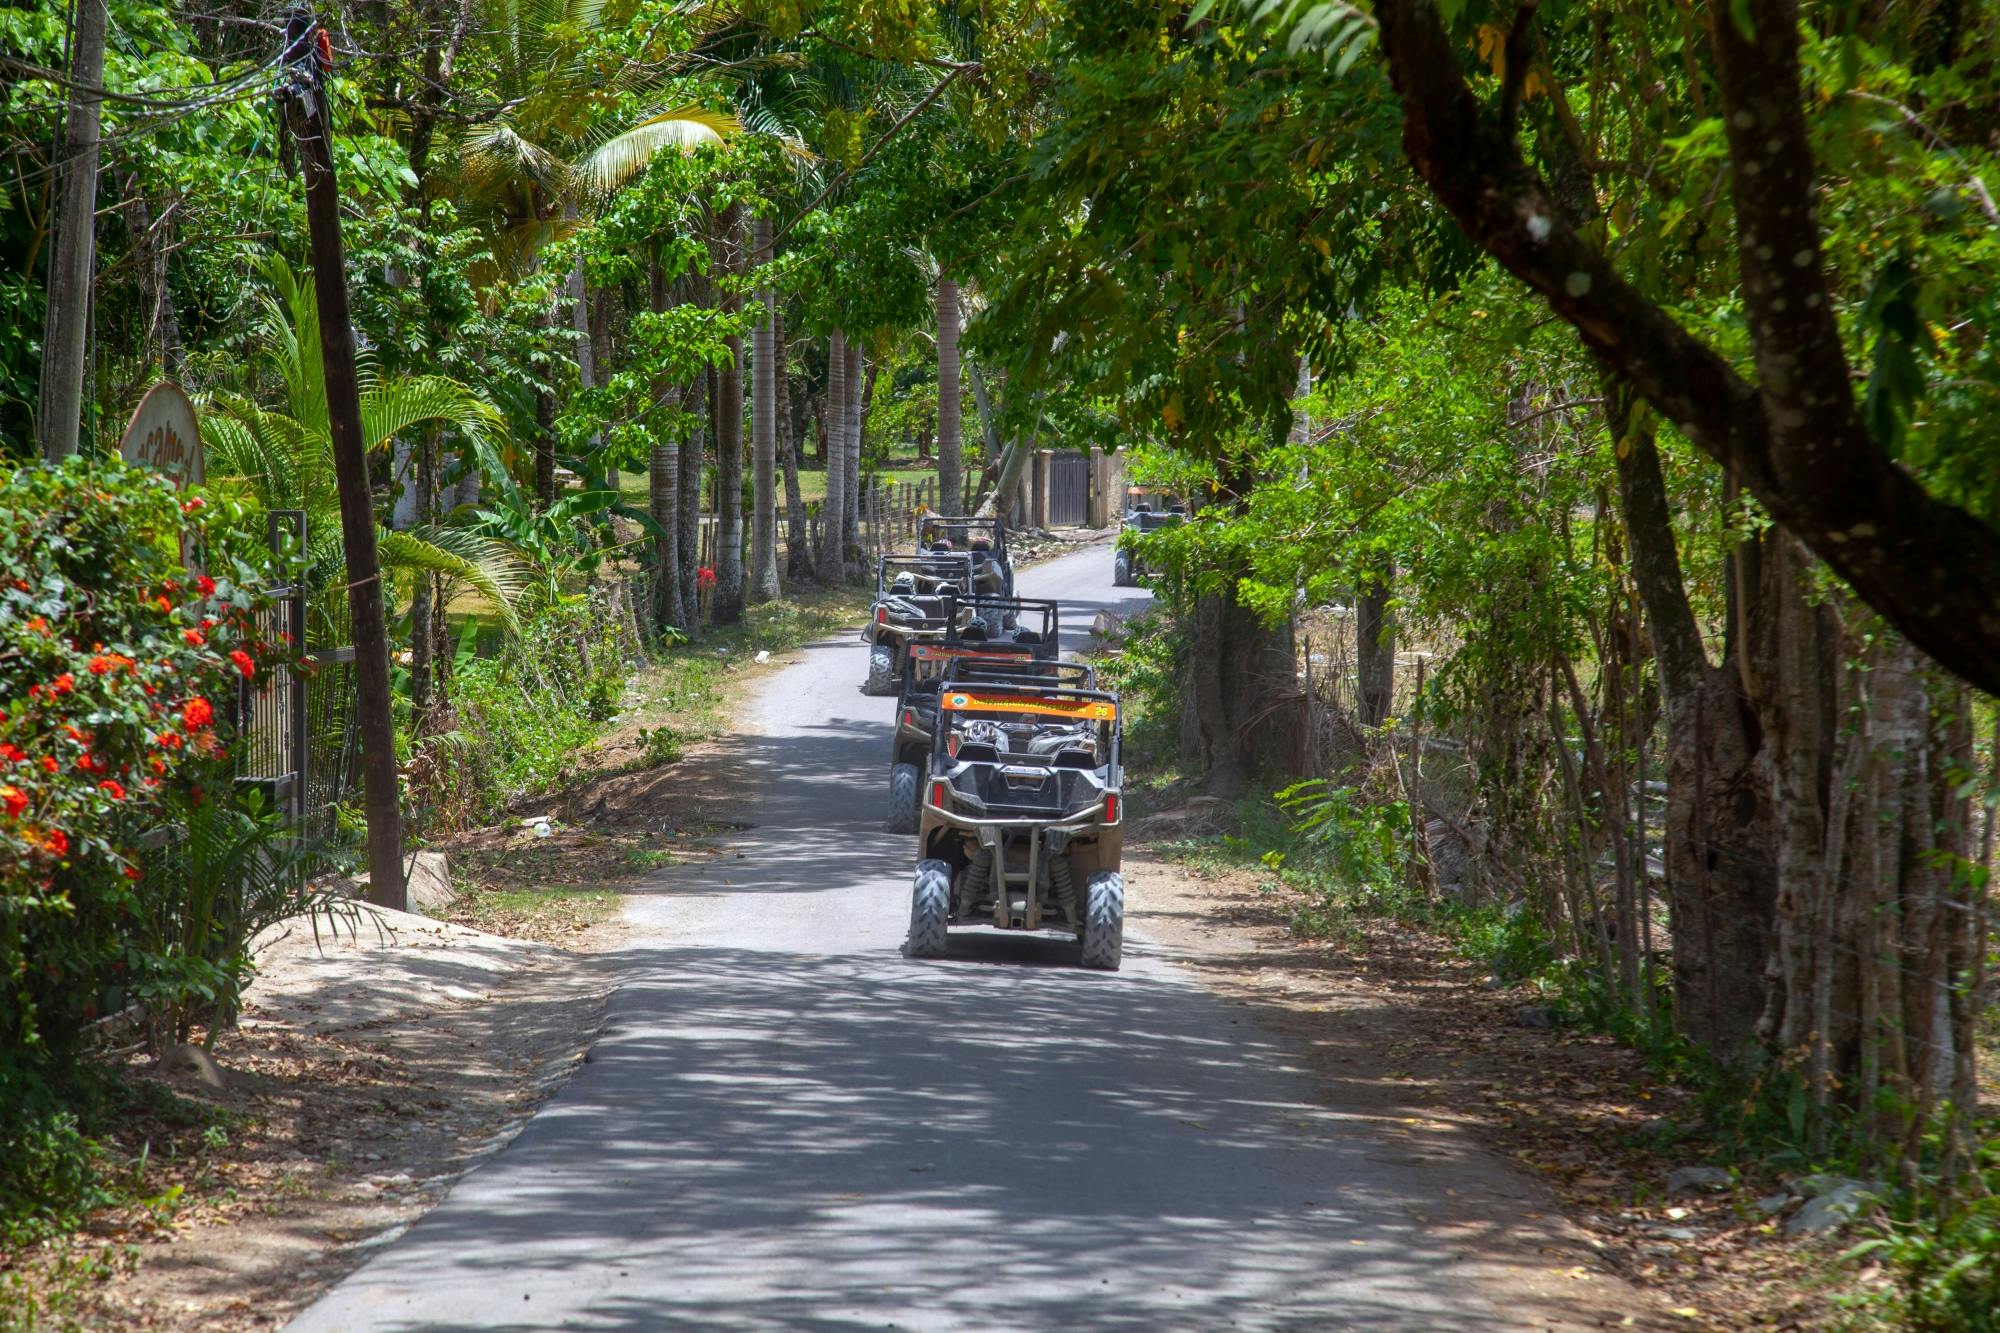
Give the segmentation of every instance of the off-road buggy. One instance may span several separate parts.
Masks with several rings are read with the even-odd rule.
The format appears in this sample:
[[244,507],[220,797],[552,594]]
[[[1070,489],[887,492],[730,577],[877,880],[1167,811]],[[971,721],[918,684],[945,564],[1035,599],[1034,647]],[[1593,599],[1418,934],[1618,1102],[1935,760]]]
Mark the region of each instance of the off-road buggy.
[[1015,577],[1004,523],[999,517],[947,516],[931,514],[925,516],[919,526],[918,549],[924,553],[970,553],[975,561],[975,592],[999,596],[1013,596],[1015,587]]
[[893,693],[910,643],[940,637],[952,627],[946,600],[957,598],[960,614],[968,614],[966,599],[971,597],[975,563],[969,553],[940,553],[911,556],[885,555],[878,562],[877,586],[868,621],[862,630],[862,638],[871,645],[868,673],[862,690],[868,695]]
[[1188,515],[1185,505],[1168,493],[1150,488],[1132,487],[1127,490],[1126,510],[1114,556],[1113,582],[1116,587],[1136,586],[1143,575],[1149,573],[1138,548],[1137,537],[1183,523]]
[[1120,714],[1118,695],[1097,690],[967,682],[940,690],[923,796],[907,953],[912,959],[941,957],[952,925],[987,925],[1019,931],[1061,930],[1078,938],[1083,966],[1114,971],[1121,964],[1123,927]]
[[915,833],[919,826],[922,782],[927,769],[940,692],[961,685],[1096,688],[1095,667],[1034,654],[1027,647],[1003,643],[989,646],[969,645],[962,650],[939,644],[918,645],[913,651],[927,655],[931,664],[943,658],[942,673],[923,675],[923,663],[913,661],[899,697],[893,741],[886,826],[892,833]]

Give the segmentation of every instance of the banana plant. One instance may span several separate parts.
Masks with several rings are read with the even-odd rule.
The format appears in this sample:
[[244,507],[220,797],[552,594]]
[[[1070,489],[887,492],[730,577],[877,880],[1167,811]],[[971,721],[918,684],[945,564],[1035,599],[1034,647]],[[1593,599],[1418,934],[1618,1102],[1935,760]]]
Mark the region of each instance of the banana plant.
[[[590,575],[618,554],[661,534],[653,520],[624,506],[619,491],[599,488],[569,493],[540,513],[524,507],[478,510],[471,531],[481,538],[506,544],[534,574],[530,597],[551,604],[562,599],[577,577]],[[604,527],[583,521],[606,512],[618,512],[642,529],[643,536],[624,542],[600,542]]]

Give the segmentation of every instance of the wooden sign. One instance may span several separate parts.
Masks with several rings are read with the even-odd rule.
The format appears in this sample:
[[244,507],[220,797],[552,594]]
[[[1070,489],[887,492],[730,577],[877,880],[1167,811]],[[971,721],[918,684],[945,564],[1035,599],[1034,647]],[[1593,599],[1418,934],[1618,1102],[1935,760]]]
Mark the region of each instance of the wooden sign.
[[128,463],[153,468],[170,477],[178,488],[205,482],[204,452],[194,407],[181,386],[165,379],[155,384],[142,399],[121,439],[120,454]]

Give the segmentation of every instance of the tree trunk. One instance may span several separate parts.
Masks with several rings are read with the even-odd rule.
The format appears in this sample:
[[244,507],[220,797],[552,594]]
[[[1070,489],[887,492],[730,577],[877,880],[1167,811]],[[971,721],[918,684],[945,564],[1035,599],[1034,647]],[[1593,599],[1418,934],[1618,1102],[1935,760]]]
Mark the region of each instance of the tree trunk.
[[[649,462],[649,513],[660,531],[653,536],[654,570],[651,619],[655,627],[681,629],[689,622],[682,598],[680,527],[681,426],[655,432]],[[656,261],[649,265],[649,305],[655,313],[664,313],[672,303],[664,272]],[[678,407],[679,393],[662,375],[653,379],[653,394],[669,413]]]
[[[589,392],[596,388],[596,346],[593,334],[585,276],[580,256],[573,264],[565,282],[565,295],[570,307],[571,322],[576,336],[574,358],[578,370],[580,391]],[[565,205],[564,214],[566,220],[574,222],[578,215],[574,201]],[[602,443],[601,434],[593,433],[588,446],[593,453]]]
[[821,506],[821,546],[817,572],[821,583],[832,587],[844,582],[844,505],[847,492],[844,476],[846,464],[845,427],[850,415],[848,405],[851,361],[844,332],[836,328],[829,337],[826,413],[821,425],[826,468],[825,496]]
[[55,463],[78,451],[95,262],[95,215],[100,155],[100,109],[107,19],[106,0],[77,0],[69,73],[71,91],[58,174],[61,184],[61,203],[56,240],[50,256],[37,433],[44,459]]
[[543,388],[536,393],[536,430],[534,448],[534,494],[538,511],[545,512],[556,502],[556,460],[554,426],[556,405],[553,393]]
[[1387,562],[1378,574],[1365,578],[1357,589],[1355,602],[1357,642],[1357,688],[1360,723],[1370,727],[1381,727],[1393,706],[1395,651],[1395,631],[1389,608],[1396,571],[1393,562]]
[[809,532],[799,479],[801,442],[808,414],[807,387],[802,379],[794,379],[787,374],[785,330],[782,308],[773,302],[773,380],[784,392],[787,408],[780,418],[783,429],[777,445],[782,459],[786,499],[787,532],[785,577],[795,582],[813,577],[813,553],[810,549]]
[[695,422],[682,446],[678,480],[680,510],[676,533],[679,544],[680,599],[683,618],[676,627],[691,636],[700,628],[700,606],[697,574],[700,558],[700,519],[704,485],[704,432],[700,422],[705,421],[708,398],[707,376],[697,374],[688,393],[692,400]]
[[125,220],[132,237],[132,254],[145,314],[144,354],[148,361],[157,361],[164,379],[179,379],[183,366],[183,349],[169,282],[167,254],[172,231],[165,213],[156,221],[142,190],[143,183],[135,170],[121,173],[118,189],[128,197],[124,205]]
[[1764,1008],[1764,973],[1772,941],[1776,886],[1768,854],[1772,832],[1767,779],[1759,772],[1763,736],[1735,654],[1751,651],[1742,624],[1750,608],[1739,604],[1723,665],[1710,665],[1685,594],[1665,484],[1651,431],[1635,418],[1631,390],[1607,379],[1607,421],[1611,429],[1634,580],[1645,604],[1667,706],[1666,803],[1661,832],[1671,934],[1677,1031],[1724,1060],[1740,1054],[1751,1044]]
[[[752,557],[746,596],[753,603],[766,603],[779,597],[776,509],[776,464],[781,364],[776,347],[776,296],[766,287],[759,295],[760,310],[754,336],[752,424],[753,488],[754,515],[751,538]],[[753,220],[753,263],[760,265],[768,261],[772,244],[772,226],[768,217],[760,216]]]
[[[940,273],[936,294],[938,403],[936,446],[937,472],[940,497],[952,497],[961,493],[963,472],[962,441],[962,396],[960,380],[959,338],[961,320],[958,284]],[[950,509],[941,499],[941,508]]]
[[[717,482],[713,615],[716,624],[733,624],[741,619],[744,601],[743,523],[742,489],[744,397],[744,345],[740,334],[727,339],[729,360],[719,368],[714,409]],[[741,205],[729,205],[719,220],[720,269],[733,279],[744,272]],[[736,282],[730,282],[720,308],[731,315],[741,311],[744,298]]]
[[1039,444],[1039,417],[1036,433],[1010,441],[999,455],[999,464],[991,490],[976,504],[976,513],[981,517],[1008,516],[1009,526],[1013,526],[1011,513],[1034,452]]
[[1271,627],[1225,591],[1206,591],[1195,594],[1182,660],[1183,744],[1188,760],[1201,770],[1206,791],[1229,799],[1243,794],[1255,776],[1276,772],[1296,772],[1301,759],[1300,695],[1296,675],[1296,651],[1292,623]]
[[866,565],[867,557],[862,548],[860,521],[860,491],[862,463],[863,427],[878,368],[865,358],[860,343],[850,339],[847,345],[849,410],[846,422],[846,455],[842,476],[845,493],[843,509],[846,563],[857,568]]
[[[411,697],[415,733],[424,735],[433,705],[433,661],[438,628],[434,623],[436,577],[424,572],[418,575],[411,607]],[[428,524],[436,522],[438,462],[441,428],[433,425],[425,430],[419,442],[412,482],[417,502],[417,521]]]

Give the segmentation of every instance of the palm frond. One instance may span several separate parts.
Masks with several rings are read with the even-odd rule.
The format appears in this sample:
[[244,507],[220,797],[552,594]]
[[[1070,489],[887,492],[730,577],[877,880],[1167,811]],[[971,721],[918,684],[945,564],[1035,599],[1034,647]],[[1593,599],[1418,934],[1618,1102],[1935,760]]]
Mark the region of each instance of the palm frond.
[[698,107],[684,107],[647,118],[596,147],[581,160],[575,171],[583,187],[597,196],[610,195],[644,169],[658,153],[672,149],[685,152],[719,142],[743,129],[734,115],[709,111]]
[[510,124],[498,121],[472,128],[461,142],[460,176],[471,194],[492,196],[526,185],[551,198],[563,193],[570,182],[570,168],[559,156],[527,138]]
[[267,350],[280,372],[292,418],[323,435],[328,429],[325,386],[317,300],[311,285],[278,254],[272,253],[259,261],[258,267],[277,295],[269,308],[266,321]]
[[378,530],[378,552],[383,568],[393,574],[431,573],[466,586],[491,606],[511,632],[519,630],[514,606],[532,581],[532,570],[525,560],[506,543],[455,528],[422,526],[405,531]]
[[316,519],[337,506],[332,458],[327,437],[287,414],[267,411],[248,399],[233,395],[216,395],[206,399],[201,425],[211,475],[238,478],[248,483],[264,508],[301,508]]
[[361,397],[360,409],[364,440],[370,449],[386,448],[394,437],[423,424],[434,423],[455,427],[468,436],[503,440],[508,432],[504,414],[475,390],[448,378],[437,376],[409,376],[379,381]]

